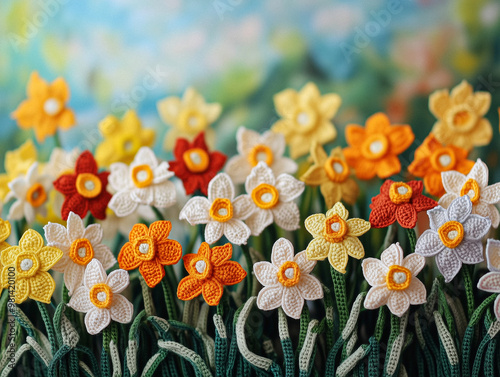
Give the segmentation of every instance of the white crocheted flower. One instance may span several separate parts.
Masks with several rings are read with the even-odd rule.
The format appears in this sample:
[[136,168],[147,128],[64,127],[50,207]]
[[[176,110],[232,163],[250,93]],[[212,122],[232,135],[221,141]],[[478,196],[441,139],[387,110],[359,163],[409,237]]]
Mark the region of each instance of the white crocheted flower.
[[246,195],[242,195],[234,198],[234,185],[229,176],[224,173],[219,173],[210,182],[208,186],[208,198],[200,196],[196,196],[190,199],[183,208],[179,215],[179,220],[187,220],[191,225],[202,224],[206,224],[205,231],[205,240],[208,244],[212,244],[218,240],[224,235],[231,243],[239,245],[246,244],[251,232],[248,226],[243,222],[252,212],[254,207],[251,199]]
[[82,219],[74,213],[70,212],[67,222],[67,227],[56,223],[48,223],[44,228],[45,236],[48,246],[55,246],[63,251],[63,257],[51,268],[64,274],[64,282],[71,296],[81,284],[84,278],[85,269],[91,260],[96,259],[100,261],[105,269],[110,268],[117,262],[109,247],[101,243],[103,236],[103,232],[100,224],[91,224],[85,228]]
[[461,269],[462,263],[469,264],[476,264],[483,261],[483,250],[482,239],[490,229],[491,223],[490,219],[478,215],[472,214],[472,203],[468,195],[464,195],[452,201],[447,210],[440,206],[427,211],[430,221],[430,229],[426,230],[419,238],[416,243],[415,252],[426,257],[436,256],[436,262],[439,270],[443,275],[446,282],[450,282]]
[[446,194],[441,197],[438,204],[445,208],[449,206],[453,200],[460,196],[468,195],[472,202],[472,213],[490,218],[493,227],[497,228],[500,222],[500,215],[498,210],[494,204],[500,203],[500,183],[498,183],[488,186],[489,171],[487,166],[481,159],[477,159],[475,164],[467,175],[454,171],[450,171],[442,172],[442,181]]
[[323,298],[323,290],[320,281],[315,277],[310,274],[316,264],[316,261],[308,260],[305,251],[300,252],[294,256],[294,249],[292,243],[288,240],[284,238],[280,238],[273,245],[271,257],[271,263],[265,261],[255,263],[253,267],[254,274],[258,280],[264,287],[259,293],[257,299],[257,306],[262,310],[270,310],[282,307],[286,315],[292,318],[298,319],[300,317],[305,300],[315,300]]
[[78,157],[81,153],[79,149],[75,148],[70,151],[65,151],[64,149],[55,147],[52,151],[50,155],[49,160],[44,167],[44,172],[49,175],[56,179],[62,174],[67,173],[73,171]]
[[294,174],[297,170],[297,164],[291,159],[283,156],[286,144],[283,134],[267,131],[261,134],[243,127],[239,127],[236,137],[238,155],[229,159],[224,170],[232,179],[236,183],[243,183],[252,170],[260,161],[264,161],[272,170],[276,176],[283,173]]
[[167,162],[159,162],[154,153],[149,147],[141,147],[130,166],[120,162],[111,164],[110,169],[109,183],[115,192],[108,206],[114,211],[116,215],[121,217],[126,216],[134,212],[140,204],[153,206],[159,208],[165,208],[174,204],[176,200],[176,193],[174,184],[168,180],[175,174],[168,170],[169,166]]
[[[490,272],[481,277],[478,283],[477,287],[481,290],[488,292],[495,293],[500,293],[500,241],[492,239],[488,239],[487,243],[486,252],[486,256]],[[500,294],[495,300],[494,304],[493,306],[496,317],[500,322]]]
[[15,198],[16,200],[10,208],[8,218],[12,220],[19,220],[24,217],[28,223],[32,223],[35,219],[36,215],[47,216],[47,204],[50,190],[52,190],[52,177],[45,174],[39,174],[39,167],[36,161],[28,170],[25,176],[18,177],[11,181],[8,185],[11,191],[6,195],[5,202]]
[[129,284],[129,275],[127,271],[120,269],[114,270],[107,276],[102,264],[94,258],[86,267],[83,285],[77,288],[67,305],[79,312],[86,313],[84,321],[89,334],[94,335],[100,332],[109,325],[111,320],[121,323],[129,323],[133,315],[133,305],[124,296],[120,294]]
[[293,200],[300,196],[304,190],[304,183],[287,174],[282,174],[276,178],[271,169],[267,166],[265,162],[259,162],[252,170],[246,181],[245,186],[248,196],[253,204],[254,209],[252,213],[245,222],[251,230],[253,236],[258,236],[268,226],[274,222],[283,229],[290,231],[300,228],[300,213],[297,205]]
[[402,249],[398,243],[391,245],[382,252],[380,260],[375,258],[366,258],[362,263],[363,276],[372,287],[367,294],[364,303],[365,308],[370,309],[375,309],[387,304],[390,311],[395,315],[400,317],[408,310],[410,305],[418,305],[426,302],[426,289],[424,285],[417,277],[418,273],[422,270],[425,265],[425,257],[414,253],[409,255],[403,259],[404,254]]

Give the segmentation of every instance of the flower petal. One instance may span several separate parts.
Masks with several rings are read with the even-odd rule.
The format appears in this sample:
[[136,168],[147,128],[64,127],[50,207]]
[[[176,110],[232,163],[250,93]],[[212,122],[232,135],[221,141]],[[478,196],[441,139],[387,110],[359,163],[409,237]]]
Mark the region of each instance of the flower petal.
[[384,228],[392,224],[396,221],[396,213],[397,207],[393,202],[387,201],[381,205],[377,203],[376,205],[372,204],[370,207],[372,210],[369,217],[370,223],[374,228]]
[[247,225],[240,220],[232,219],[224,223],[224,234],[230,243],[239,245],[246,244],[248,239],[251,234],[251,232]]
[[457,198],[451,203],[447,210],[448,219],[452,221],[456,221],[461,223],[464,222],[467,217],[471,214],[472,210],[472,203],[469,196],[465,195]]
[[361,242],[357,237],[348,236],[343,240],[343,245],[346,249],[348,255],[354,258],[359,259],[363,258],[365,254],[365,252],[363,246]]
[[425,259],[422,255],[414,253],[412,253],[403,259],[402,266],[408,269],[412,273],[412,277],[418,275],[425,265]]
[[242,220],[246,220],[252,213],[256,207],[253,201],[249,195],[241,195],[237,197],[232,201],[233,209],[233,218]]
[[95,307],[87,313],[84,320],[88,333],[92,335],[95,335],[99,333],[110,324],[111,318],[110,311],[107,309],[101,309]]
[[179,215],[179,220],[187,220],[190,225],[203,224],[208,223],[211,219],[209,213],[211,205],[207,198],[203,197],[197,196],[190,199],[184,206],[181,211]]
[[152,288],[159,284],[165,275],[165,270],[162,264],[158,260],[154,259],[150,261],[145,261],[140,265],[139,270],[145,281],[150,288]]
[[352,236],[358,237],[364,234],[371,228],[371,224],[367,221],[362,219],[356,218],[352,218],[354,219],[349,219],[347,220],[347,224],[348,230],[347,235]]
[[68,236],[71,242],[72,241],[77,240],[77,239],[84,238],[85,230],[85,228],[82,219],[76,214],[72,212],[70,212],[68,216],[67,222],[67,226]]
[[376,309],[387,304],[391,291],[384,285],[377,286],[373,286],[368,292],[365,298],[364,305],[365,309]]
[[311,260],[324,260],[329,255],[330,245],[323,237],[317,237],[312,240],[308,245],[306,250],[307,258]]
[[24,251],[38,252],[44,245],[44,241],[42,237],[39,233],[32,229],[28,229],[21,238],[19,242],[19,247]]
[[295,202],[279,202],[272,210],[273,215],[275,223],[281,228],[285,230],[291,231],[296,230],[300,228],[300,212],[298,207]]
[[380,260],[385,266],[389,267],[393,265],[401,265],[403,261],[403,251],[401,247],[398,242],[394,244],[392,244],[386,249],[382,252]]
[[283,174],[276,178],[276,186],[275,186],[279,193],[279,198],[281,202],[288,202],[293,200],[300,196],[303,192],[305,188],[305,184],[292,176],[287,174]]
[[218,305],[223,294],[223,286],[215,279],[209,279],[203,283],[202,292],[204,299],[208,305],[213,306]]
[[425,257],[430,257],[435,255],[442,251],[445,247],[441,241],[437,232],[432,230],[426,230],[417,240],[415,248],[415,253],[419,254]]
[[278,279],[277,274],[279,269],[271,263],[266,261],[261,261],[263,262],[258,262],[253,265],[253,271],[258,281],[264,286],[270,286],[278,284]]
[[317,262],[314,260],[310,260],[307,258],[307,254],[305,250],[300,252],[295,255],[294,260],[296,262],[300,269],[301,273],[305,273],[309,274],[314,268]]
[[442,208],[446,208],[445,209],[449,207],[452,201],[459,197],[460,196],[454,193],[446,193],[440,198],[438,203]]
[[470,240],[478,240],[482,239],[482,237],[486,235],[490,229],[491,225],[491,219],[487,218],[477,215],[471,214],[462,224],[464,229],[465,235],[464,234],[465,239]]
[[208,186],[208,200],[211,202],[218,198],[226,198],[230,200],[234,199],[234,187],[233,183],[230,178],[226,173],[219,173],[211,180]]
[[160,263],[164,265],[172,265],[177,263],[180,259],[182,255],[182,249],[181,244],[177,241],[168,239],[159,243],[155,244],[156,251],[156,255]]
[[219,240],[222,236],[224,232],[224,224],[217,221],[209,221],[206,226],[205,229],[204,233],[205,237],[205,240],[208,244],[212,244]]
[[278,268],[280,268],[282,264],[288,261],[294,261],[294,248],[292,243],[288,240],[284,238],[279,238],[274,244],[272,248],[271,259],[272,264]]
[[77,159],[75,166],[75,174],[86,173],[97,174],[98,171],[98,167],[96,162],[91,152],[87,150],[87,151],[82,152],[78,158]]
[[405,151],[413,143],[415,136],[410,125],[394,125],[390,127],[390,130],[387,134],[388,140],[389,138],[392,153],[398,155]]
[[500,321],[500,296],[498,296],[495,300],[494,304],[493,306],[495,315],[498,321]]
[[87,265],[85,272],[84,279],[84,285],[90,290],[94,285],[106,282],[107,276],[105,271],[101,263],[96,259],[92,259]]
[[346,222],[349,216],[349,213],[345,207],[341,202],[337,202],[332,208],[327,211],[326,216],[328,218],[331,216],[336,214],[340,217]]
[[426,296],[427,294],[425,286],[421,281],[414,276],[413,275],[409,287],[404,291],[408,296],[411,305],[418,305],[422,304],[426,302]]
[[250,228],[252,236],[259,236],[266,227],[272,224],[274,219],[273,217],[273,213],[271,210],[267,210],[259,208],[256,208],[252,214],[246,219],[245,224]]
[[385,287],[386,282],[386,278],[388,271],[388,267],[379,260],[375,258],[367,258],[362,261],[362,268],[363,274],[366,280],[371,286],[375,286],[382,285]]
[[429,108],[433,115],[437,118],[442,118],[447,110],[449,109],[450,105],[449,91],[446,89],[441,89],[443,90],[438,90],[432,93],[429,97]]
[[464,240],[458,246],[453,249],[456,255],[463,263],[468,264],[476,264],[484,261],[483,252],[482,242],[480,240],[476,241],[472,241]]
[[495,293],[500,293],[500,272],[489,272],[479,279],[477,287],[481,290],[488,292]]
[[154,239],[156,243],[161,243],[169,240],[168,237],[172,228],[172,225],[170,221],[167,221],[164,220],[160,221],[156,221],[151,224],[149,228],[149,235]]
[[109,274],[107,278],[106,283],[110,288],[113,293],[119,293],[123,291],[129,284],[129,275],[127,271],[120,269],[118,269],[113,271]]
[[407,294],[403,291],[393,291],[388,298],[387,305],[390,311],[396,316],[401,317],[409,308],[410,304],[410,300]]
[[[210,257],[207,256],[212,262],[215,266],[219,266],[230,259],[232,255],[232,245],[229,243],[227,243],[221,246],[217,246],[213,247],[210,251]],[[201,255],[204,253],[200,253],[201,249],[197,254]]]
[[453,250],[446,248],[440,253],[438,254],[435,259],[439,270],[444,277],[447,284],[457,275],[460,270],[462,266],[462,262],[461,261]]
[[124,246],[122,247],[120,252],[117,258],[118,263],[120,267],[125,270],[132,270],[138,267],[142,262],[141,260],[137,258],[133,244],[130,242],[126,242]]
[[492,239],[488,239],[487,241],[486,252],[486,257],[488,265],[488,269],[491,271],[496,271],[500,272],[500,241],[498,240]]
[[302,312],[302,309],[304,305],[304,299],[301,295],[299,290],[297,286],[290,287],[285,287],[283,290],[282,303],[281,305],[286,315],[290,317],[295,319],[299,319]]
[[52,246],[59,248],[67,248],[70,246],[71,242],[68,237],[67,229],[62,225],[57,223],[53,223],[49,222],[48,224],[44,226],[44,231],[45,237],[47,241],[47,245]]
[[331,243],[329,252],[328,259],[332,267],[341,273],[346,273],[345,269],[347,265],[348,261],[348,255],[346,249],[342,243]]
[[272,169],[268,167],[266,163],[261,160],[252,170],[250,174],[246,179],[245,184],[245,189],[248,194],[251,194],[254,189],[261,184],[267,184],[272,186],[276,186],[276,180]]
[[323,291],[322,286],[319,280],[315,277],[308,274],[301,274],[299,282],[297,285],[297,287],[303,299],[308,300],[315,300],[323,298]]
[[447,193],[451,193],[460,194],[460,191],[467,179],[465,175],[456,171],[451,170],[451,171],[442,172],[441,174],[443,186]]
[[222,265],[218,266],[214,266],[213,275],[222,285],[232,285],[240,283],[246,277],[247,273],[239,263],[235,261],[225,261]]
[[257,299],[257,307],[262,310],[272,310],[277,308],[282,305],[282,301],[284,294],[284,287],[280,284],[277,285],[264,287],[261,291],[260,289]]
[[179,283],[177,291],[177,295],[179,299],[186,301],[190,300],[200,295],[202,291],[202,284],[200,280],[191,276],[185,276]]
[[79,312],[86,313],[91,310],[94,306],[90,300],[89,290],[84,286],[79,286],[73,293],[68,304],[68,306],[75,310]]
[[56,285],[54,280],[48,272],[43,271],[39,271],[29,279],[27,279],[30,286],[29,291],[29,297],[34,300],[45,303],[50,304],[52,295],[55,289]]
[[128,323],[132,320],[134,309],[132,303],[128,300],[121,294],[113,294],[113,298],[112,305],[109,310],[111,319],[119,323]]
[[41,271],[47,271],[52,268],[54,264],[62,258],[63,254],[62,250],[56,247],[44,246],[36,253],[40,263],[40,267],[39,267]]
[[128,188],[128,186],[132,187],[130,184],[130,180],[129,167],[125,164],[121,162],[111,163],[110,168],[109,183],[113,190],[118,191]]
[[487,187],[488,183],[489,172],[487,166],[479,157],[476,162],[470,171],[467,176],[467,179],[475,179],[478,184],[481,190],[482,189],[486,187]]
[[90,225],[86,227],[84,233],[83,238],[84,238],[88,239],[91,243],[92,245],[96,245],[100,243],[101,243],[103,236],[103,232],[102,228],[100,224],[90,224]]
[[439,206],[427,211],[427,214],[429,218],[430,222],[430,228],[437,231],[444,223],[448,221],[447,214],[446,210]]
[[251,167],[246,156],[236,155],[229,159],[226,164],[224,170],[231,178],[235,184],[244,183],[249,175],[251,174]]
[[170,181],[166,181],[161,183],[156,184],[152,187],[153,195],[153,200],[151,204],[155,207],[160,208],[167,208],[173,205],[176,201],[176,191],[174,183]]
[[495,183],[495,184],[485,187],[481,192],[480,200],[485,202],[489,204],[496,204],[500,202],[500,183]]
[[128,191],[122,191],[113,195],[108,205],[111,210],[119,217],[124,217],[133,213],[137,208],[139,203],[132,199],[131,193]]
[[403,228],[412,229],[415,227],[418,219],[417,211],[413,205],[409,203],[402,203],[401,205],[397,206],[396,211],[396,218],[398,222]]
[[308,217],[307,217],[304,223],[305,227],[310,234],[314,237],[319,237],[323,235],[323,232],[325,225],[326,218],[324,214],[315,214]]
[[69,297],[71,296],[77,288],[83,284],[85,273],[85,266],[80,265],[75,263],[70,259],[67,264],[63,272],[64,272],[63,279],[64,277],[64,283],[68,290]]

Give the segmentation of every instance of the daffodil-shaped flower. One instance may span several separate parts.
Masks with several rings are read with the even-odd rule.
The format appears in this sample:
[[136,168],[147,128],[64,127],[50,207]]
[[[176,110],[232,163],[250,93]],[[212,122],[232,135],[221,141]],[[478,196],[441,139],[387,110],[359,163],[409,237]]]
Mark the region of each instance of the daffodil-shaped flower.
[[15,288],[13,291],[15,303],[19,304],[23,302],[28,298],[45,303],[50,303],[51,298],[56,286],[54,281],[48,271],[63,255],[62,251],[56,247],[44,246],[44,242],[42,236],[34,230],[30,229],[24,233],[19,242],[19,246],[11,246],[4,249],[1,253],[1,262],[3,266],[1,280],[3,288],[7,288],[11,283],[9,276],[9,271],[14,271],[15,277]]
[[255,263],[253,267],[255,276],[264,287],[258,294],[257,305],[261,310],[272,310],[281,306],[284,310],[285,314],[292,318],[299,319],[304,305],[304,300],[315,300],[323,298],[323,290],[320,281],[315,277],[310,274],[317,262],[308,260],[305,250],[294,256],[294,249],[292,243],[284,238],[280,238],[273,245],[271,257],[271,263],[266,261]]
[[64,281],[70,296],[82,284],[86,267],[93,258],[98,259],[103,265],[106,270],[110,268],[117,262],[109,247],[101,243],[103,236],[103,232],[100,224],[92,224],[85,227],[81,218],[71,211],[67,221],[67,227],[57,223],[49,223],[44,228],[47,244],[62,250],[63,254],[62,258],[53,266],[53,269],[64,274]]
[[220,173],[210,181],[208,188],[208,198],[200,196],[196,196],[190,199],[183,208],[179,215],[179,220],[187,220],[191,225],[202,224],[206,224],[205,231],[205,240],[208,244],[212,244],[218,240],[224,235],[231,243],[239,245],[246,244],[251,232],[248,226],[242,221],[250,216],[254,208],[252,201],[249,196],[245,195],[234,197],[234,187],[233,183],[228,175],[224,173]]
[[272,170],[267,166],[265,162],[259,162],[257,166],[253,168],[246,180],[245,186],[248,199],[253,205],[254,209],[246,221],[246,223],[252,232],[252,235],[257,236],[268,226],[274,222],[283,229],[290,231],[300,228],[300,213],[297,205],[293,200],[300,196],[304,190],[304,183],[287,174],[282,174],[276,178],[275,177]]
[[275,95],[274,100],[275,107],[277,112],[282,118],[272,126],[272,131],[283,134],[290,149],[291,157],[295,159],[308,153],[311,143],[314,141],[321,145],[334,140],[337,134],[337,131],[331,121],[341,104],[341,98],[337,94],[331,93],[322,96],[314,83],[308,83],[298,92],[292,89],[287,89]]
[[139,149],[144,146],[149,147],[153,145],[155,136],[155,131],[151,129],[142,128],[141,121],[134,110],[128,110],[121,121],[114,116],[110,115],[101,121],[98,128],[105,139],[96,147],[95,158],[100,166],[108,166],[115,162],[121,162],[127,164],[131,163]]
[[[11,246],[6,242],[5,242],[10,235],[11,231],[11,226],[9,222],[2,219],[0,219],[0,256],[1,258],[1,255],[2,251]],[[1,271],[2,273],[3,267],[0,257],[0,273]],[[0,284],[0,295],[2,292],[3,284],[4,283]]]
[[272,170],[276,177],[282,173],[293,174],[297,171],[297,164],[291,159],[283,156],[286,147],[284,135],[270,131],[261,134],[243,127],[239,127],[236,137],[238,154],[227,161],[225,172],[230,176],[235,183],[244,183],[252,170],[260,161],[264,161]]
[[212,149],[215,143],[215,133],[209,126],[218,119],[221,113],[222,109],[221,105],[217,103],[206,103],[204,98],[193,88],[188,88],[183,95],[182,99],[174,96],[165,98],[157,103],[157,108],[160,116],[165,123],[173,127],[166,133],[164,145],[166,150],[172,150],[178,137],[182,137],[192,141],[200,132],[204,131],[207,143]]
[[426,230],[419,238],[416,243],[415,252],[426,257],[436,256],[436,262],[439,270],[443,275],[446,282],[450,282],[461,269],[462,263],[469,264],[476,264],[483,261],[483,250],[482,239],[490,229],[491,223],[490,219],[478,215],[472,214],[472,203],[469,196],[465,195],[454,200],[447,209],[439,206],[427,211],[430,221],[430,229]]
[[468,195],[472,203],[472,213],[477,214],[490,219],[493,227],[497,228],[500,222],[500,215],[498,210],[495,205],[500,203],[500,183],[498,183],[488,186],[488,181],[489,173],[487,165],[480,159],[478,159],[467,176],[457,171],[448,171],[442,173],[442,178],[443,184],[446,194],[439,200],[438,204],[447,209],[452,201],[461,196]]
[[[495,293],[500,293],[500,241],[491,239],[488,239],[487,244],[486,250],[486,254],[488,265],[490,272],[481,277],[478,283],[477,287],[481,290],[488,292]],[[497,319],[500,321],[500,294],[495,300],[493,307]]]
[[5,154],[5,160],[4,165],[6,174],[0,174],[0,200],[3,200],[10,191],[8,184],[13,180],[21,175],[25,175],[28,170],[37,160],[37,152],[32,140],[28,140],[17,149],[12,151],[7,151]]
[[404,253],[398,242],[390,246],[382,252],[380,260],[373,258],[368,258],[362,261],[363,276],[372,287],[367,294],[364,303],[365,308],[370,309],[375,309],[387,304],[390,311],[395,315],[400,317],[408,310],[410,305],[418,305],[426,302],[426,289],[424,285],[417,277],[418,273],[422,270],[425,265],[425,257],[414,253],[403,258]]
[[124,164],[119,162],[111,165],[110,170],[109,183],[115,192],[108,206],[114,211],[117,216],[126,216],[133,213],[137,209],[139,205],[150,205],[159,208],[165,208],[174,204],[176,199],[176,193],[174,184],[168,180],[175,174],[168,170],[169,166],[167,162],[159,162],[154,153],[149,147],[142,147],[138,152],[130,166]]
[[346,268],[349,256],[359,259],[363,258],[365,254],[363,246],[358,237],[367,232],[370,228],[370,222],[358,218],[348,219],[349,214],[343,204],[338,202],[325,214],[315,214],[308,217],[305,221],[305,228],[312,234],[314,238],[308,245],[306,250],[308,259],[313,260],[323,260],[328,257],[328,259],[333,268],[342,273],[346,273]]
[[19,220],[24,217],[29,224],[34,221],[37,214],[46,216],[47,212],[46,206],[48,199],[48,195],[52,188],[52,177],[45,175],[40,175],[38,163],[36,161],[29,169],[26,175],[16,178],[8,184],[11,191],[6,197],[6,201],[15,198],[16,200],[9,209],[9,218],[13,220]]
[[84,323],[89,334],[94,335],[99,333],[110,324],[111,320],[121,323],[128,323],[132,320],[133,312],[133,305],[121,293],[129,284],[129,274],[125,271],[121,269],[114,270],[108,276],[99,261],[94,259],[86,266],[83,285],[77,288],[67,305],[79,312],[86,313]]

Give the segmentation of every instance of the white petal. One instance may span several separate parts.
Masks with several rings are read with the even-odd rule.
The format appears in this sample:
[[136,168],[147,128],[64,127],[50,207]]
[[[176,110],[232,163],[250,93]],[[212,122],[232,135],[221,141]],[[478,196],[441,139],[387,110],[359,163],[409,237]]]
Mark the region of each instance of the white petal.
[[481,190],[480,196],[480,200],[485,202],[489,204],[496,204],[500,202],[500,183],[496,183],[494,184],[489,186]]
[[154,199],[153,200],[152,205],[157,208],[167,208],[173,205],[176,201],[176,194],[175,185],[169,181],[165,181],[165,182],[152,186],[153,194]]
[[109,274],[107,278],[106,283],[110,288],[113,293],[119,293],[123,291],[129,284],[129,274],[126,270],[118,269],[113,271]]
[[453,201],[450,205],[447,210],[447,216],[450,221],[456,221],[461,223],[471,214],[472,210],[472,203],[468,195],[463,196],[459,197]]
[[84,279],[85,270],[85,266],[80,265],[70,260],[67,264],[64,273],[64,283],[68,290],[68,294],[71,296],[76,289],[81,286]]
[[387,305],[390,311],[396,316],[401,317],[408,309],[410,305],[410,301],[408,295],[403,291],[393,291],[390,295],[388,300]]
[[294,261],[294,248],[292,243],[288,240],[284,238],[279,238],[274,244],[272,248],[271,258],[271,262],[279,269],[283,263],[287,261]]
[[98,244],[94,246],[93,245],[94,253],[94,258],[95,258],[100,261],[102,265],[105,270],[107,270],[112,267],[117,263],[117,261],[109,247],[103,244]]
[[480,278],[479,282],[477,287],[481,290],[488,292],[495,293],[500,293],[500,272],[489,272]]
[[132,303],[126,299],[123,295],[119,294],[113,294],[113,301],[109,311],[112,319],[117,322],[122,323],[129,323],[132,319],[134,309]]
[[440,206],[438,206],[434,208],[427,211],[428,216],[430,221],[430,228],[437,231],[441,225],[448,221],[447,217],[447,213],[445,209]]
[[247,177],[251,172],[252,168],[246,156],[236,155],[229,159],[226,164],[224,171],[230,176],[234,183],[239,184],[245,182]]
[[268,167],[266,163],[261,161],[253,168],[251,172],[248,176],[245,183],[245,188],[247,193],[251,194],[254,189],[261,184],[267,184],[273,186],[275,186],[276,181],[272,170]]
[[470,171],[467,176],[467,179],[475,179],[481,189],[486,187],[488,183],[488,180],[489,174],[487,165],[479,158],[478,158],[476,162]]
[[82,219],[76,214],[72,212],[70,212],[67,221],[67,227],[69,240],[72,242],[73,241],[84,237],[85,229]]
[[236,136],[237,142],[237,149],[239,153],[244,156],[248,155],[251,151],[254,146],[260,143],[261,137],[258,132],[253,131],[242,126],[238,128]]
[[459,195],[461,189],[465,183],[467,179],[465,175],[456,171],[447,171],[441,173],[442,181],[444,189],[448,193],[453,193]]
[[486,257],[489,271],[496,271],[500,272],[500,241],[498,240],[492,239],[488,239],[487,241],[486,252]]
[[494,307],[494,312],[496,317],[499,322],[500,320],[500,296],[498,296],[495,300],[493,307]]
[[286,230],[291,231],[295,230],[300,228],[300,212],[298,207],[296,203],[292,202],[279,202],[272,210],[274,218],[275,223],[280,227]]
[[96,335],[100,332],[110,324],[111,317],[108,309],[102,309],[94,307],[93,309],[88,312],[85,316],[85,320],[84,320],[88,333],[92,335]]
[[224,223],[224,234],[230,243],[239,245],[246,244],[248,239],[251,234],[251,232],[247,225],[240,220],[232,219]]
[[153,173],[154,177],[152,183],[155,184],[163,183],[165,181],[174,176],[174,172],[170,171],[168,162],[164,161],[159,164],[159,166],[154,169]]
[[421,255],[420,254],[412,253],[403,259],[403,261],[402,266],[408,269],[412,273],[412,277],[418,275],[425,265],[425,258]]
[[405,291],[408,296],[411,305],[418,305],[422,304],[426,302],[426,289],[424,284],[420,280],[413,276],[409,286]]
[[232,201],[233,209],[233,218],[238,219],[244,220],[248,218],[256,208],[255,204],[249,195],[241,195],[237,197]]
[[83,238],[85,238],[89,240],[92,245],[98,244],[101,243],[103,237],[103,233],[102,228],[100,224],[91,224],[85,229]]
[[295,319],[299,319],[301,314],[304,303],[304,298],[301,297],[299,289],[295,286],[290,287],[284,287],[282,302],[282,307],[286,315],[290,317]]
[[108,178],[108,181],[113,190],[117,192],[122,190],[125,188],[129,188],[134,187],[130,175],[129,168],[126,164],[119,162],[110,165],[110,174]]
[[79,312],[86,313],[94,307],[90,300],[89,290],[83,286],[79,286],[75,291],[71,297],[68,306]]
[[253,271],[258,281],[264,286],[270,286],[278,284],[278,279],[277,274],[279,269],[271,263],[266,261],[261,261],[263,262],[258,262],[253,265]]
[[452,202],[454,200],[460,196],[454,193],[446,193],[439,199],[438,204],[443,208],[448,208]]
[[101,263],[96,259],[92,259],[88,264],[85,271],[84,280],[84,285],[90,290],[94,285],[106,282],[107,278],[106,273]]
[[211,219],[209,213],[211,204],[206,197],[197,196],[190,199],[185,205],[181,211],[179,215],[179,220],[187,220],[190,225],[203,224],[208,223]]
[[297,172],[298,166],[296,162],[291,159],[286,157],[282,157],[273,161],[271,168],[272,169],[275,176],[278,176],[282,174],[294,174]]
[[401,265],[403,260],[403,251],[399,243],[394,243],[396,244],[391,244],[387,249],[382,252],[380,261],[386,266],[389,267],[393,265]]
[[131,191],[120,191],[114,194],[108,205],[111,210],[119,217],[124,217],[129,215],[137,209],[138,203],[132,198]]
[[260,144],[268,146],[271,150],[273,154],[273,158],[276,159],[281,158],[283,155],[285,150],[286,144],[285,138],[283,134],[271,131],[266,131],[261,135],[260,140]]
[[208,186],[208,198],[211,203],[218,198],[226,198],[232,200],[234,197],[234,187],[233,183],[230,178],[226,173],[219,173],[211,180]]
[[305,250],[296,254],[294,258],[295,263],[299,266],[301,273],[309,274],[314,268],[317,262],[316,260],[310,260],[307,258],[307,254]]
[[152,205],[152,204],[154,200],[154,191],[152,187],[148,186],[149,187],[140,188],[136,188],[132,189],[131,194],[131,196],[132,200],[138,203],[145,205]]
[[447,284],[457,275],[460,270],[462,266],[462,262],[458,259],[454,251],[446,248],[437,255],[435,260],[439,270],[444,277]]
[[319,280],[313,276],[306,274],[301,274],[299,283],[297,285],[303,299],[308,300],[315,300],[323,298],[323,291],[322,286]]
[[252,214],[247,218],[245,222],[250,229],[253,236],[259,236],[265,228],[273,223],[273,214],[271,210],[267,210],[259,208],[256,208]]
[[28,186],[29,187],[33,186],[38,180],[38,162],[34,162],[30,167],[27,172],[26,175],[26,182]]
[[35,218],[35,210],[31,204],[27,202],[24,202],[23,207],[24,207],[23,212],[24,210],[24,216],[28,224],[30,224],[34,222]]
[[67,230],[63,225],[57,223],[53,223],[49,222],[48,224],[44,226],[44,231],[45,237],[47,241],[47,245],[54,246],[59,248],[63,247],[65,248],[69,247],[71,243],[68,237]]
[[212,244],[214,243],[222,237],[224,230],[224,228],[223,223],[221,223],[217,221],[209,221],[206,226],[205,229],[205,240],[208,244]]
[[21,220],[24,216],[24,202],[20,200],[16,200],[11,206],[9,210],[8,218],[11,220]]
[[386,277],[389,270],[387,266],[379,260],[375,258],[367,258],[362,261],[362,268],[363,274],[367,282],[372,286],[384,285],[385,287],[386,281]]
[[30,186],[28,184],[25,179],[26,178],[21,176],[14,179],[7,184],[9,188],[16,198],[23,199],[27,196],[26,195],[27,191]]
[[158,160],[154,152],[148,147],[142,146],[136,154],[134,160],[131,164],[131,168],[139,165],[147,165],[154,170],[158,165]]
[[387,289],[386,285],[381,285],[379,286],[375,286],[370,289],[365,297],[364,306],[367,309],[375,309],[387,304],[387,302],[391,292]]
[[500,223],[500,214],[497,208],[493,205],[489,205],[489,219],[490,217],[492,227],[497,228],[499,228],[498,227]]
[[299,181],[292,176],[287,174],[282,174],[277,178],[276,187],[279,193],[281,203],[282,202],[287,202],[291,201],[295,199],[301,195],[305,188],[304,182]]
[[433,256],[437,254],[442,251],[445,247],[441,241],[437,232],[433,230],[426,230],[417,240],[415,248],[415,253],[419,254],[425,257]]
[[475,241],[468,241],[464,240],[456,247],[452,250],[456,253],[455,254],[463,263],[468,264],[476,264],[484,261],[483,252],[483,248],[481,240]]
[[464,233],[464,238],[468,240],[473,239],[479,240],[488,233],[491,226],[491,219],[487,218],[477,215],[471,214],[463,223]]
[[281,306],[282,302],[284,288],[281,284],[273,286],[265,287],[259,292],[257,299],[257,305],[259,309],[264,310],[272,310],[277,308]]

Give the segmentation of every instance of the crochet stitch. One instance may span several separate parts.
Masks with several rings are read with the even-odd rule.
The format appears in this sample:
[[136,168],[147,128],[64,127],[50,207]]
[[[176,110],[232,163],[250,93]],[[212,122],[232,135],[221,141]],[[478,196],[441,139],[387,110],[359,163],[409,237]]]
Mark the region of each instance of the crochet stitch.
[[488,269],[491,271],[495,271],[500,272],[500,241],[493,239],[488,239],[486,246],[486,253],[485,251],[486,256]]
[[21,175],[26,174],[28,170],[37,160],[37,151],[33,142],[30,138],[18,148],[14,150],[6,152],[4,163],[5,173],[0,175],[0,199],[3,200],[10,191],[8,184],[14,179]]

